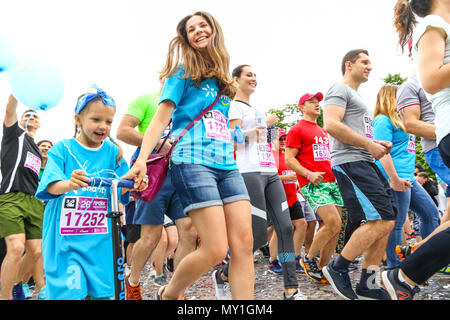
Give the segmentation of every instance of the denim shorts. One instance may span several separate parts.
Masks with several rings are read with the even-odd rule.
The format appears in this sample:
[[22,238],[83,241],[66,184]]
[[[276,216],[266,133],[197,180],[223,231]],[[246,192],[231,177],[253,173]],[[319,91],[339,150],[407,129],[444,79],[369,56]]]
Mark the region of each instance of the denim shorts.
[[173,185],[177,192],[179,197],[185,214],[193,210],[214,206],[222,206],[226,204],[242,200],[250,200],[244,181],[238,170],[222,170],[197,164],[181,163],[176,164],[172,161],[170,173]]
[[165,214],[174,221],[181,218],[185,218],[186,216],[183,211],[183,207],[181,205],[180,199],[172,183],[171,178],[169,173],[164,183],[155,198],[150,202],[146,202],[138,199],[134,215],[133,224],[144,225],[161,225],[165,224]]

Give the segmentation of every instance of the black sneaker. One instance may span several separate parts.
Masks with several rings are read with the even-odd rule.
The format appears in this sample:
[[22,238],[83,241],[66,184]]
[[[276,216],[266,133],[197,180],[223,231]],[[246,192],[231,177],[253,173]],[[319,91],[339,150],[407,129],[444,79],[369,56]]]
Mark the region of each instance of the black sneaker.
[[322,269],[323,274],[332,286],[334,290],[338,295],[347,300],[354,300],[358,298],[354,291],[353,291],[351,282],[347,269],[345,272],[341,272],[337,271],[332,267],[334,260],[332,260],[329,264]]
[[308,258],[305,254],[300,260],[301,266],[302,266],[307,277],[316,282],[321,282],[322,278],[322,274],[320,270],[318,269],[317,262],[316,258]]
[[417,287],[411,288],[408,284],[400,281],[398,275],[400,269],[398,267],[397,269],[384,271],[381,275],[382,282],[392,300],[413,300],[414,295],[421,290]]
[[361,288],[360,283],[358,283],[355,288],[355,292],[357,295],[359,299],[366,300],[391,300],[390,297],[388,293],[385,289],[380,287],[374,288],[369,289]]

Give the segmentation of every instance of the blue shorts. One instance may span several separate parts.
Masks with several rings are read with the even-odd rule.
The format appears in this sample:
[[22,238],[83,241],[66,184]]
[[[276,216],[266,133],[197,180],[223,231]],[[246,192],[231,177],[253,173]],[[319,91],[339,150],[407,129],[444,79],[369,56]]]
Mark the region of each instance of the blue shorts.
[[163,225],[165,222],[164,214],[174,221],[181,218],[185,218],[186,216],[183,212],[183,208],[181,205],[180,199],[172,184],[170,174],[168,174],[167,178],[156,196],[151,202],[147,202],[139,200],[136,201],[137,203],[136,209],[134,215],[133,224],[144,225]]
[[185,214],[193,210],[219,205],[220,206],[241,200],[250,200],[244,181],[238,170],[222,170],[202,165],[185,163],[177,163],[172,162],[170,173],[173,184],[178,194]]
[[364,223],[368,221],[379,220],[395,220],[397,215],[397,209],[394,203],[391,187],[375,163],[364,161],[357,161],[339,165],[332,167],[337,183],[343,199],[344,205],[348,210],[351,223]]
[[439,151],[438,147],[436,147],[423,154],[428,164],[431,168],[448,186],[446,192],[446,197],[450,197],[450,170],[446,165],[443,160]]

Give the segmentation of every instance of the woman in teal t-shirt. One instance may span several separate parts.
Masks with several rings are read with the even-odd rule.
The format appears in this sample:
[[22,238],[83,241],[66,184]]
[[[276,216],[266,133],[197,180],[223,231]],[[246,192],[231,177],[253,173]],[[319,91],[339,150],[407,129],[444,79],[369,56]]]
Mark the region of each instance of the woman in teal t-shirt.
[[232,295],[234,299],[253,299],[254,285],[254,269],[252,249],[251,212],[248,193],[233,156],[233,147],[228,124],[228,112],[230,103],[237,91],[229,73],[229,56],[224,44],[223,34],[220,25],[209,13],[197,12],[182,19],[177,26],[177,35],[170,43],[167,62],[160,76],[166,78],[158,110],[144,136],[140,154],[130,172],[134,172],[140,181],[146,173],[146,161],[172,117],[172,135],[177,138],[185,127],[216,99],[217,95],[223,92],[214,107],[185,134],[175,147],[172,154],[170,175],[185,212],[190,216],[202,242],[202,246],[184,257],[179,263],[169,284],[160,288],[157,295],[158,299],[178,299],[183,296],[186,288],[227,256],[228,247],[230,251],[230,270],[229,275]]
[[386,250],[388,268],[393,269],[399,267],[401,260],[396,256],[395,249],[397,245],[402,245],[402,236],[403,228],[409,208],[420,218],[420,231],[423,238],[429,235],[438,225],[439,214],[437,208],[431,198],[419,183],[414,179],[414,172],[416,155],[415,150],[415,136],[411,134],[407,134],[398,114],[397,114],[396,102],[397,86],[388,84],[382,87],[378,93],[374,113],[373,127],[374,133],[374,139],[381,140],[391,141],[393,145],[391,152],[381,159],[376,162],[382,172],[390,183],[392,190],[392,194],[398,211],[395,226],[390,236]]

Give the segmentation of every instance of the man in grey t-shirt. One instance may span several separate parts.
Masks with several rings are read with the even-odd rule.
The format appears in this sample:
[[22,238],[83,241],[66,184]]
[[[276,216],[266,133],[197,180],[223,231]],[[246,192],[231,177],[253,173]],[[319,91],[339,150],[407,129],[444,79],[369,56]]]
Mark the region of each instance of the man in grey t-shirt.
[[[346,299],[355,299],[359,297],[375,299],[389,299],[387,291],[375,284],[376,271],[372,267],[378,267],[384,255],[388,238],[393,227],[396,216],[396,210],[394,205],[390,186],[374,162],[374,158],[378,160],[390,152],[392,145],[389,141],[373,141],[372,122],[367,106],[357,91],[361,83],[366,82],[372,69],[367,50],[358,49],[347,52],[342,61],[343,81],[332,86],[327,93],[324,102],[324,127],[330,137],[332,168],[351,222],[361,224],[354,232],[338,257],[323,269],[323,273],[334,289],[340,296]],[[354,292],[348,274],[348,265],[364,252],[364,258],[360,280]]]
[[428,164],[431,168],[447,185],[446,193],[447,201],[445,213],[441,220],[441,224],[450,219],[450,170],[445,164],[442,158],[436,143],[436,128],[434,124],[435,116],[431,103],[427,98],[423,89],[420,83],[416,72],[411,77],[398,88],[397,95],[397,107],[407,132],[421,137],[422,151]]

